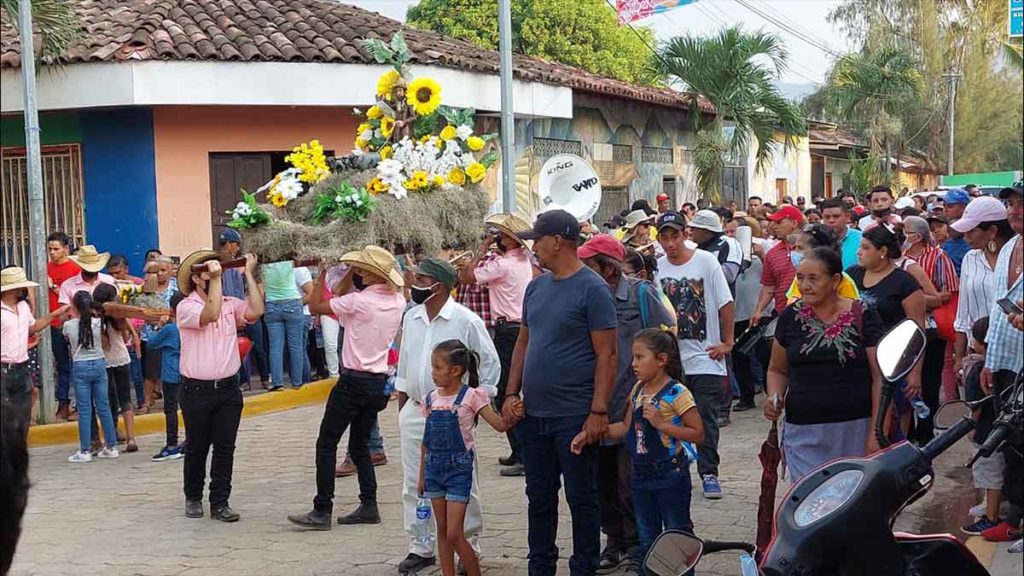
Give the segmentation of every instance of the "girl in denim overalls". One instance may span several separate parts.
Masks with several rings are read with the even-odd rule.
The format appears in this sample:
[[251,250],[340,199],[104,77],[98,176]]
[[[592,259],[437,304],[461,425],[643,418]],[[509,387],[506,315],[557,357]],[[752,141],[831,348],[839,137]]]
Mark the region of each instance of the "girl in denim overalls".
[[[635,550],[635,566],[643,575],[643,561],[654,539],[665,529],[676,529],[693,532],[690,514],[691,482],[688,464],[697,457],[692,445],[703,442],[703,427],[692,394],[682,383],[683,378],[676,338],[672,334],[656,329],[646,329],[635,335],[632,352],[632,366],[639,381],[631,392],[623,421],[609,426],[608,435],[613,438],[627,436],[632,462],[632,494],[638,532],[638,545]],[[575,453],[583,448],[584,440],[582,432],[571,444]]]
[[[443,575],[455,576],[454,553],[458,553],[468,574],[474,576],[481,574],[479,562],[464,533],[464,521],[472,483],[474,460],[474,442],[473,431],[478,414],[498,432],[505,432],[508,427],[503,419],[491,408],[489,395],[479,387],[478,371],[479,357],[459,340],[448,340],[436,346],[431,357],[432,377],[436,389],[427,394],[422,406],[426,420],[420,465],[419,494],[431,500],[437,530],[440,561]],[[464,375],[468,377],[467,384],[462,383]]]

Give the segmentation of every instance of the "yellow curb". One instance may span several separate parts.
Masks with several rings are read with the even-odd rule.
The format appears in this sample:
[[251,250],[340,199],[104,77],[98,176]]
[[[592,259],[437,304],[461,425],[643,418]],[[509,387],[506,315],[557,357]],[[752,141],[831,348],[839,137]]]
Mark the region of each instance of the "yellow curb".
[[989,567],[991,564],[995,553],[998,547],[998,543],[987,541],[980,536],[971,536],[966,540],[965,545],[984,566]]
[[[263,393],[245,398],[242,416],[244,417],[285,410],[301,406],[323,403],[337,380],[329,379],[309,383],[297,390],[287,389],[272,393]],[[34,426],[30,428],[28,441],[30,447],[78,443],[78,425],[76,421]],[[135,416],[135,432],[136,436],[165,432],[165,417],[162,412]],[[179,425],[183,425],[179,413]],[[123,432],[123,424],[118,427]]]

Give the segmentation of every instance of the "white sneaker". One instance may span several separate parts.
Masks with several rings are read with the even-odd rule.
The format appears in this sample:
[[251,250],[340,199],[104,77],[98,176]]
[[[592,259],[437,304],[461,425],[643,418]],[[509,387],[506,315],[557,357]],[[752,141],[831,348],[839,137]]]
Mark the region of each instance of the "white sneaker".
[[[980,504],[976,505],[969,510],[969,515],[975,518],[979,518],[986,515],[986,503],[984,499]],[[1005,517],[1010,514],[1011,510],[1009,501],[1003,500],[1000,505],[999,510],[999,517]]]
[[105,447],[97,453],[97,457],[103,459],[110,459],[119,458],[120,454],[117,448],[109,448]]
[[92,461],[92,455],[87,451],[77,451],[76,453],[67,458],[70,463],[86,463]]

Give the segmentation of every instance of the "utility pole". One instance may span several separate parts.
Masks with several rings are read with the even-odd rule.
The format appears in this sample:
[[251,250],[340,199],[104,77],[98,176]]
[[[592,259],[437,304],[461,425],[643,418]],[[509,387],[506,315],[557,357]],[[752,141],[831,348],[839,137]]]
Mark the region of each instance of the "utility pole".
[[947,171],[948,175],[954,175],[954,156],[955,134],[955,105],[957,80],[961,75],[958,73],[949,73],[942,76],[949,81],[948,126],[949,124],[948,141],[948,150]]
[[[26,148],[28,200],[29,208],[31,266],[25,265],[32,270],[30,276],[39,284],[36,295],[36,317],[43,317],[49,313],[49,283],[47,277],[47,259],[45,221],[45,207],[41,166],[40,133],[36,96],[35,56],[32,17],[32,4],[30,0],[19,0],[19,28]],[[49,330],[45,329],[39,334],[38,353],[43,388],[40,397],[40,412],[45,421],[51,421],[54,417],[55,392],[52,347]]]
[[514,146],[513,80],[512,41],[512,32],[510,4],[511,0],[498,0],[499,20],[500,83],[501,99],[500,142],[502,163],[501,204],[503,212],[511,213],[513,209],[514,187],[514,169],[515,165]]

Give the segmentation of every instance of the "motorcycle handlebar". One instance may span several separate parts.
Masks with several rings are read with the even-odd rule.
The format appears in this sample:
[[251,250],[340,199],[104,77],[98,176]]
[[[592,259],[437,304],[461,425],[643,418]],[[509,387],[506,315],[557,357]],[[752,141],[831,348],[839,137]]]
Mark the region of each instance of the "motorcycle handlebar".
[[1002,420],[997,420],[994,424],[993,429],[979,449],[975,458],[985,458],[989,457],[998,449],[1009,433],[1011,428],[1010,424]]
[[753,555],[756,551],[756,546],[752,544],[744,542],[718,541],[704,541],[703,554],[712,554],[718,552],[736,550],[743,551]]
[[921,449],[922,454],[931,461],[973,430],[975,427],[975,422],[969,418],[964,417],[953,426],[936,437]]

